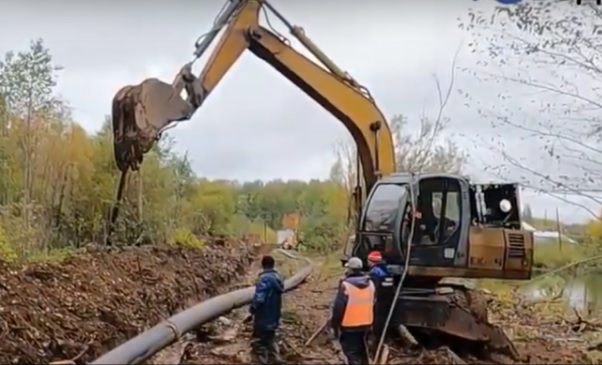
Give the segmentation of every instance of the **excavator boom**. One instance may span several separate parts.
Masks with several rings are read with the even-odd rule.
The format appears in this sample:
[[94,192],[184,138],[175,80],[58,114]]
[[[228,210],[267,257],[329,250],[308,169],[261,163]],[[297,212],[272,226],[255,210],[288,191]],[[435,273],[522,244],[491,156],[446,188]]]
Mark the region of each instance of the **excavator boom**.
[[[234,0],[230,5],[234,14],[198,78],[193,75],[188,64],[170,85],[155,79],[148,79],[139,85],[126,87],[114,98],[114,128],[121,134],[115,138],[117,163],[121,170],[128,168],[136,169],[142,160],[142,154],[147,152],[161,130],[173,122],[190,119],[241,55],[247,49],[274,68],[339,120],[348,129],[356,144],[367,191],[371,188],[381,175],[387,175],[395,172],[395,157],[391,131],[381,111],[366,91],[349,76],[345,74],[306,37],[302,29],[286,23],[292,33],[324,64],[318,65],[288,45],[284,38],[259,25],[259,12],[267,3],[260,0]],[[136,113],[135,118],[119,117],[120,109],[124,116],[130,108],[130,113]],[[185,102],[179,95],[184,88],[189,96]],[[139,104],[135,107],[123,107],[124,103],[132,106],[132,101]],[[278,17],[286,21],[278,12]],[[131,125],[135,119],[137,125]]]

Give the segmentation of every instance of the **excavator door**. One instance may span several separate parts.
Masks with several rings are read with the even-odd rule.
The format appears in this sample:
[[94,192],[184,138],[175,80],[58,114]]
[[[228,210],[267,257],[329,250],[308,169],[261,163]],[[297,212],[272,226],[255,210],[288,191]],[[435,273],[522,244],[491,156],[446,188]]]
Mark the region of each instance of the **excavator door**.
[[418,194],[415,199],[414,228],[412,236],[407,233],[408,227],[402,226],[402,238],[411,239],[411,249],[410,266],[448,268],[465,266],[467,257],[467,240],[470,222],[469,184],[464,178],[448,175],[427,175],[418,181]]
[[394,272],[403,270],[409,241],[411,241],[410,267],[423,268],[420,273],[426,273],[428,277],[438,274],[434,271],[427,268],[452,268],[466,265],[466,256],[468,231],[470,220],[469,184],[465,179],[452,175],[430,175],[416,176],[405,174],[400,174],[387,177],[378,182],[369,194],[356,235],[353,255],[365,259],[370,251],[375,250],[382,252],[383,256]]

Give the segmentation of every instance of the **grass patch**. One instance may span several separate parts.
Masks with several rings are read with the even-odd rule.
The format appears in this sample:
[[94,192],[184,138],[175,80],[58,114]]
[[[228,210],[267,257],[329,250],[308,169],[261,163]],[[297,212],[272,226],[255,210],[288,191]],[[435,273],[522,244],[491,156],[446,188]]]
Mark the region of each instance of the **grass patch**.
[[306,261],[302,259],[297,259],[291,258],[282,253],[278,251],[276,251],[271,254],[276,260],[276,268],[285,278],[289,278],[294,275],[305,265],[306,265]]
[[289,323],[296,324],[303,323],[303,321],[301,317],[297,312],[284,309],[286,310],[282,310],[282,316],[281,314],[282,320],[283,322],[287,322]]
[[566,243],[561,246],[554,244],[548,244],[535,246],[534,251],[534,266],[538,268],[553,269],[561,267],[581,260],[587,257],[587,253],[584,247],[573,244]]
[[316,276],[319,280],[326,279],[331,277],[343,275],[344,273],[344,269],[341,264],[340,260],[343,255],[341,249],[326,255],[315,256],[311,258],[320,265],[317,270]]
[[478,281],[478,287],[492,292],[496,294],[508,294],[514,291],[519,286],[521,282],[507,281],[503,280],[489,279],[482,279]]
[[60,262],[73,255],[75,250],[71,248],[60,248],[58,249],[51,249],[43,251],[36,252],[28,255],[24,261],[29,262]]
[[[344,271],[341,265],[340,259],[342,255],[340,251],[333,252],[326,255],[322,253],[309,251],[305,252],[293,252],[300,257],[306,257],[310,259],[315,266],[312,276],[314,276],[318,281],[333,276],[343,275]],[[290,258],[283,254],[276,251],[273,254],[276,259],[278,267],[282,274],[289,277],[295,274],[303,267],[307,265],[306,261],[303,258],[297,259]]]
[[75,249],[71,248],[63,248],[33,251],[24,253],[22,255],[18,255],[13,251],[5,250],[0,245],[0,259],[6,262],[16,264],[39,263],[44,262],[48,263],[61,262],[75,253]]
[[175,246],[182,246],[194,249],[203,249],[205,246],[205,242],[201,239],[195,235],[189,230],[185,228],[177,228],[169,241],[169,244]]

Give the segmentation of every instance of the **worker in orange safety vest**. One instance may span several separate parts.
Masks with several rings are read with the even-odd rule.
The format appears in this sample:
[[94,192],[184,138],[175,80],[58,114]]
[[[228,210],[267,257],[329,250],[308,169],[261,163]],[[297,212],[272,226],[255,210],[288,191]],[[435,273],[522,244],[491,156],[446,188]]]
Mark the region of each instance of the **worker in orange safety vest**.
[[356,257],[351,257],[346,264],[348,271],[345,277],[340,282],[337,294],[334,303],[331,320],[331,325],[335,335],[339,341],[343,352],[347,359],[347,363],[351,365],[360,364],[368,364],[368,357],[365,339],[373,323],[374,318],[373,309],[375,298],[375,286],[370,277],[362,272],[363,266],[362,260]]

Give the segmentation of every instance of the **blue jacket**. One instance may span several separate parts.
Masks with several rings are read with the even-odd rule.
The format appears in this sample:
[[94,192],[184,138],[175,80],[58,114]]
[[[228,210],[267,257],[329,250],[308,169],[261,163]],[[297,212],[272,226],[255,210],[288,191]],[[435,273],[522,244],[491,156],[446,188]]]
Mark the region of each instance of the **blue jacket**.
[[281,300],[284,289],[284,283],[282,278],[276,270],[272,269],[268,269],[260,273],[256,286],[255,293],[249,310],[254,317],[254,325],[255,329],[272,331],[276,330],[279,326],[281,315],[282,300]]
[[370,278],[374,281],[375,285],[379,285],[384,279],[390,275],[389,271],[388,271],[386,263],[379,263],[371,268],[369,272],[369,274]]
[[369,326],[349,328],[341,328],[341,324],[348,302],[348,296],[345,292],[342,283],[344,281],[358,288],[366,288],[370,283],[371,278],[363,273],[349,273],[339,284],[338,291],[336,295],[332,311],[331,325],[335,333],[341,331],[347,331],[351,332],[356,331],[366,331]]

